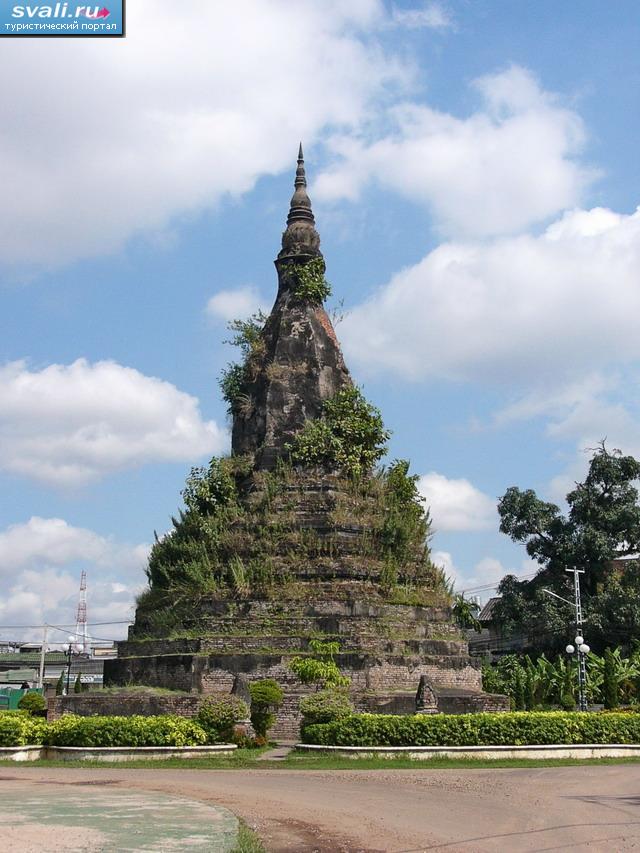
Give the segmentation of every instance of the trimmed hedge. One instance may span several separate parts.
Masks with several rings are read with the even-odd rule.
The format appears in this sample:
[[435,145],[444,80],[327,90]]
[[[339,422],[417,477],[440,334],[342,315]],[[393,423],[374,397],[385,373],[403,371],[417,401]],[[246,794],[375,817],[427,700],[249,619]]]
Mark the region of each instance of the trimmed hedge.
[[234,695],[209,696],[201,706],[195,720],[205,733],[209,744],[231,742],[234,737],[234,730],[236,723],[249,718],[249,707],[243,700]]
[[413,716],[358,714],[329,723],[306,726],[301,734],[305,743],[336,746],[478,746],[556,744],[629,744],[640,743],[640,714],[615,713],[555,712],[517,712],[513,713],[486,713],[455,715],[417,715]]
[[14,712],[0,715],[0,747],[35,745],[42,744],[47,725],[43,719],[31,716],[25,712]]
[[56,721],[46,726],[44,741],[46,745],[80,747],[118,747],[171,746],[195,746],[207,743],[207,735],[201,726],[189,719],[175,716],[131,716],[127,717],[105,716],[82,717],[73,715],[65,715]]

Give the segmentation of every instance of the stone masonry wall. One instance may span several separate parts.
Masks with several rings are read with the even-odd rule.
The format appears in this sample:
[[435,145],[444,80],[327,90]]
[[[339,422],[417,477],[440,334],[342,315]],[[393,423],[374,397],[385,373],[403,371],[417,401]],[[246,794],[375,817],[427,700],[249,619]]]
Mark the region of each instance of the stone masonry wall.
[[128,716],[140,715],[144,716],[167,715],[176,715],[190,718],[196,716],[202,703],[206,697],[199,694],[158,694],[137,692],[132,694],[96,691],[82,694],[71,694],[67,696],[57,696],[49,701],[47,719],[52,721],[67,713],[83,716],[105,715]]

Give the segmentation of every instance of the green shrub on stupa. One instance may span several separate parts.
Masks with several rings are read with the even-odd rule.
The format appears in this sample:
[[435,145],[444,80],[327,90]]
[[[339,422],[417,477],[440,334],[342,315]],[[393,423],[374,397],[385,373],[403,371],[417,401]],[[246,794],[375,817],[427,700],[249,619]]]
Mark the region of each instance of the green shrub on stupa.
[[[340,530],[356,527],[364,533],[357,539],[357,555],[371,567],[371,576],[388,592],[409,583],[408,602],[413,603],[416,589],[443,585],[443,575],[431,562],[428,543],[431,523],[418,490],[417,476],[409,474],[409,462],[398,459],[386,467],[375,468],[386,452],[389,435],[378,409],[367,401],[360,390],[350,386],[325,402],[320,418],[308,421],[288,447],[289,458],[280,460],[274,471],[255,471],[250,457],[213,458],[207,468],[192,468],[182,492],[184,506],[172,520],[172,529],[153,544],[147,569],[151,593],[171,591],[174,608],[198,594],[222,593],[242,597],[289,583],[303,563],[340,558],[342,546],[338,541]],[[292,495],[300,492],[308,481],[329,477],[334,501],[325,512],[329,535],[319,535],[314,529],[300,525]],[[160,600],[143,598],[149,605],[157,606]]]

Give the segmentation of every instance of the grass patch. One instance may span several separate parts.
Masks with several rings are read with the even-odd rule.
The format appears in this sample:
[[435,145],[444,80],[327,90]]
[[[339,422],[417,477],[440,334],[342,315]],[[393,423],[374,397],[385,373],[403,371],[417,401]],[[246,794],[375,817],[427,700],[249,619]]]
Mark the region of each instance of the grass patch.
[[231,852],[232,853],[267,853],[266,849],[255,832],[249,828],[243,820],[239,819],[239,827],[237,841]]
[[292,751],[284,760],[256,760],[267,748],[260,750],[239,749],[231,755],[189,759],[140,760],[116,762],[42,760],[18,765],[11,761],[0,761],[0,767],[59,767],[112,770],[117,769],[145,769],[238,770],[246,769],[261,770],[349,770],[354,771],[377,770],[500,769],[604,765],[640,764],[640,758],[554,759],[459,759],[440,757],[423,760],[401,757],[386,759],[377,757],[365,758],[349,758],[340,756]]
[[[484,769],[575,766],[580,765],[636,764],[640,762],[640,758],[556,759],[516,759],[450,758],[438,756],[426,760],[401,757],[386,759],[378,757],[364,758],[350,758],[332,755],[311,755],[303,752],[293,752],[284,760],[277,764],[288,769],[311,770],[366,770],[389,769],[403,770],[438,769]],[[275,766],[276,762],[260,762],[261,765]]]

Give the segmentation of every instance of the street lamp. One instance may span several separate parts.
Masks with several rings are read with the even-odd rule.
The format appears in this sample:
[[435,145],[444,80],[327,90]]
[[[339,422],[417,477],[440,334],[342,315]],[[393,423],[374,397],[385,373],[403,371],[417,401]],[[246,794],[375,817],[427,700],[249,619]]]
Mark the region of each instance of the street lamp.
[[570,655],[576,653],[578,658],[579,704],[579,711],[587,711],[586,690],[586,656],[590,651],[590,647],[585,643],[582,630],[583,620],[581,604],[579,575],[585,572],[576,568],[565,570],[574,574],[574,601],[572,602],[543,587],[544,592],[574,607],[575,609],[576,633],[574,644],[566,645],[566,652]]
[[69,636],[67,643],[63,644],[63,649],[67,657],[67,666],[66,689],[66,695],[69,695],[70,685],[70,679],[72,655],[74,650],[74,646],[75,636]]
[[577,653],[578,657],[579,693],[579,705],[581,711],[587,711],[586,694],[586,656],[590,651],[590,647],[584,642],[584,638],[579,634],[574,641],[575,645],[571,644],[566,646],[566,652],[570,655]]

